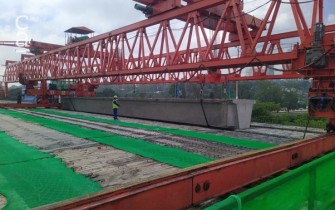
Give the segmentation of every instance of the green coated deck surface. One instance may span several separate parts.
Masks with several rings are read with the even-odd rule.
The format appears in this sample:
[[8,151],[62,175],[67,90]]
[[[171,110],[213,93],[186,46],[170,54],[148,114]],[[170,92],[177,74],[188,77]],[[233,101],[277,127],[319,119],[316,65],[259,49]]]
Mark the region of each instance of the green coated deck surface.
[[4,209],[7,210],[15,210],[32,208],[60,201],[79,196],[96,192],[102,189],[99,184],[84,177],[84,176],[74,173],[72,169],[66,167],[66,166],[61,160],[22,143],[3,132],[0,131],[0,194],[6,198],[7,204]]
[[48,119],[29,115],[10,110],[0,109],[0,114],[5,114],[15,118],[39,124],[40,125],[52,129],[75,136],[81,138],[97,142],[103,144],[111,146],[118,149],[142,156],[143,157],[148,158],[180,168],[184,168],[212,161],[213,159],[196,154],[185,151],[177,148],[173,148],[159,145],[144,141],[144,140],[126,137],[118,135],[112,134],[106,132],[84,128],[80,126],[67,123],[55,120]]
[[98,122],[127,127],[138,129],[142,129],[152,131],[165,133],[175,135],[194,138],[200,139],[202,140],[216,142],[234,146],[243,147],[253,149],[264,149],[277,146],[274,144],[252,140],[242,139],[229,137],[220,135],[210,134],[194,131],[162,127],[158,126],[145,125],[143,124],[126,122],[122,121],[118,121],[107,119],[82,115],[78,114],[72,114],[54,110],[44,109],[34,109],[31,111],[36,111],[51,114],[67,117],[93,121]]

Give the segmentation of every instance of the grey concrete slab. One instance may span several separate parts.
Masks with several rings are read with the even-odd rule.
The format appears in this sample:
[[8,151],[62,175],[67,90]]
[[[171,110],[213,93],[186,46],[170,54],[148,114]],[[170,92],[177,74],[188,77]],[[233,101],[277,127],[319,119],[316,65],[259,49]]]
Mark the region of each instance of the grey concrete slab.
[[[253,100],[212,100],[206,99],[202,100],[198,99],[140,99],[120,98],[118,103],[122,104],[118,114],[121,116],[169,122],[215,127],[227,129],[244,129],[250,127],[252,108],[255,101]],[[112,98],[97,97],[83,98],[72,98],[68,97],[62,99],[62,109],[77,111],[112,115]]]

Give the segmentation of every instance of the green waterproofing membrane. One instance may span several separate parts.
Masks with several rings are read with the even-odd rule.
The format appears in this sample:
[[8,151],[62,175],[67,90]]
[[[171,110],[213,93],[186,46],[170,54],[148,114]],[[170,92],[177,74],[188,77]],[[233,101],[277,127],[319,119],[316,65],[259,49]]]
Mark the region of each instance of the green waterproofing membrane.
[[184,168],[212,161],[213,159],[196,154],[187,152],[181,149],[168,147],[155,144],[138,139],[130,138],[118,135],[106,133],[106,132],[84,128],[77,125],[73,125],[69,123],[33,116],[17,112],[3,109],[0,109],[0,114],[4,114],[27,121],[39,124],[40,125],[46,127],[81,138],[87,139],[93,141],[103,144],[111,146],[118,149],[142,156],[148,158],[180,168]]
[[50,154],[44,153],[32,147],[28,147],[24,144],[20,143],[15,139],[10,136],[8,136],[5,132],[1,131],[0,132],[0,166],[12,163],[15,163],[28,161],[35,160],[52,157]]
[[72,169],[66,167],[66,166],[61,160],[22,143],[3,132],[0,132],[0,194],[6,198],[7,203],[4,209],[9,210],[25,209],[32,208],[60,201],[79,196],[96,192],[102,189],[99,184],[84,177],[84,176],[74,173]]
[[282,175],[237,195],[233,195],[222,201],[210,207],[206,208],[206,210],[285,210],[331,210],[335,209],[335,152],[333,152]]
[[58,111],[54,110],[38,109],[34,109],[34,111],[57,115],[66,117],[70,117],[74,118],[99,122],[126,127],[148,130],[158,132],[160,132],[187,137],[195,138],[203,140],[222,143],[234,146],[243,147],[253,149],[264,149],[276,146],[274,144],[268,143],[250,140],[235,138],[219,135],[209,134],[200,132],[184,130],[180,129],[168,128],[164,127],[147,125],[136,123],[125,122],[106,119],[75,114],[71,114]]

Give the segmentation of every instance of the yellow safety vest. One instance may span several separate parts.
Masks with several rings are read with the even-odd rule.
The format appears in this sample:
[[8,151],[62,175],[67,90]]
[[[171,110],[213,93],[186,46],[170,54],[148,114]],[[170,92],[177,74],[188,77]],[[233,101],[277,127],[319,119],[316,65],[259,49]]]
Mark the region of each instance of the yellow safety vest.
[[112,104],[112,108],[114,109],[118,109],[120,107],[118,105],[114,103],[115,102],[118,100],[114,99]]

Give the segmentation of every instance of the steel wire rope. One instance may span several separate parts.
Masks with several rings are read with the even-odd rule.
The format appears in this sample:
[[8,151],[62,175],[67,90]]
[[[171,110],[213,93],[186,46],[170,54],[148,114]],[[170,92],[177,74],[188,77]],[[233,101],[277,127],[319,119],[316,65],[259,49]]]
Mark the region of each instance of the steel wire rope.
[[[194,70],[194,73],[188,78],[184,80],[178,80],[178,82],[180,82],[184,83],[188,82],[196,76],[194,75],[196,75],[200,72],[198,71],[207,70],[211,70],[205,66],[206,65],[200,64],[197,70]],[[174,72],[172,72],[167,68],[165,68],[163,72],[161,72],[159,77],[162,77],[163,75],[163,74],[167,73],[171,75],[176,79],[177,79],[173,73]],[[203,68],[202,70],[199,68]]]
[[[191,77],[185,80],[181,80],[179,81],[184,83],[188,82],[195,77],[196,73],[197,75],[199,71],[208,70],[206,71],[211,71],[211,69],[207,67],[203,64],[201,63],[198,68],[198,70],[193,70],[195,71],[191,76]],[[253,57],[250,61],[238,70],[237,70],[233,72],[231,72],[227,74],[220,74],[223,75],[229,75],[234,74],[241,71],[245,68],[249,66],[256,58],[257,57]],[[164,71],[170,72],[168,68],[167,67]]]
[[[184,83],[188,82],[195,77],[195,75],[199,73],[199,71],[207,70],[207,71],[211,70],[205,66],[206,65],[200,64],[198,68],[198,70],[194,70],[194,73],[190,76],[191,77],[187,79],[182,81]],[[201,69],[202,67],[202,70]]]
[[231,72],[230,72],[227,74],[220,74],[223,75],[230,75],[235,74],[242,71],[242,70],[250,65],[253,61],[257,59],[256,56],[254,57],[247,63],[242,67],[241,66],[238,70]]
[[311,0],[300,2],[287,2],[279,0],[275,0],[284,4],[301,4],[310,3],[315,1],[317,0]]
[[[241,15],[234,16],[230,18],[220,17],[219,19],[227,20],[231,20],[236,18],[241,17],[248,13],[255,11],[259,9],[272,1],[273,0],[268,0],[267,2],[263,4],[256,7],[256,8],[249,10],[251,11],[243,12],[243,14]],[[209,15],[205,18],[197,23],[198,24],[202,22],[203,22],[209,18],[210,13],[209,11]],[[181,30],[185,28],[183,27],[184,28],[172,29],[173,30]],[[186,27],[188,28],[191,26]]]
[[247,4],[252,3],[256,1],[259,1],[257,0],[252,0],[248,1],[243,1],[243,4]]
[[[247,12],[243,13],[243,14],[238,16],[234,16],[231,18],[229,19],[231,19],[244,16],[247,13],[249,13],[257,10],[264,6],[272,1],[273,0],[270,0],[265,3]],[[207,16],[207,17],[200,21],[195,24],[198,24],[205,21],[205,20],[209,19],[209,16]],[[174,29],[171,28],[171,30],[181,30],[185,28],[186,27],[182,27],[184,28]],[[223,17],[219,18],[222,19],[227,20],[227,18],[221,18]],[[192,26],[188,26],[187,28],[188,28]],[[201,65],[198,67],[201,67],[202,63]],[[240,71],[243,69],[238,70]],[[244,66],[243,68],[245,68]]]
[[311,63],[309,64],[296,69],[286,70],[276,68],[272,67],[267,64],[263,63],[260,59],[258,59],[256,55],[255,59],[259,62],[264,66],[265,66],[273,70],[282,72],[291,71],[289,72],[293,71],[298,72],[304,69],[305,68],[309,67],[315,64],[321,59],[327,55],[334,49],[335,49],[335,45],[334,45],[324,53],[321,55]]
[[286,72],[290,72],[295,71],[293,72],[298,72],[304,69],[305,68],[309,67],[313,65],[318,62],[321,58],[325,56],[331,52],[331,50],[335,48],[335,45],[328,50],[311,63],[302,67],[296,69],[286,70],[276,68],[272,67],[267,64],[263,63],[260,59],[255,56],[246,64],[238,70],[231,72],[227,74],[220,74],[223,75],[229,75],[237,73],[241,71],[245,68],[249,66],[254,60],[256,60],[263,66],[265,66],[275,71]]
[[[260,5],[255,8],[243,13],[242,15],[234,16],[230,18],[222,18],[222,17],[219,19],[230,20],[240,17],[244,16],[245,14],[253,12],[261,8],[266,5],[272,1],[274,0],[272,0],[270,0],[264,3],[265,4]],[[309,1],[293,3],[291,4],[299,4],[310,3],[316,0],[311,0]],[[290,2],[283,2],[279,0],[275,0],[276,1],[283,3],[290,4]],[[208,17],[201,21],[199,23],[204,21],[210,17],[208,15]],[[184,28],[180,28],[178,29],[171,29],[174,30],[181,30]],[[189,25],[188,29],[190,27]],[[248,3],[250,3],[249,1]]]
[[[270,0],[265,3],[256,7],[257,8],[252,9],[249,11],[245,12],[241,15],[235,16],[232,17],[227,19],[228,18],[224,18],[220,17],[220,19],[229,20],[229,19],[232,20],[234,18],[241,17],[245,15],[247,13],[249,13],[257,10],[264,6],[272,1],[273,0]],[[195,25],[199,25],[198,24],[203,22],[210,18],[210,11],[209,14],[206,18],[202,19],[204,20],[199,21],[196,23],[195,24]],[[148,34],[146,35],[150,38],[153,37],[157,35],[157,33],[152,33],[154,34]],[[170,27],[172,31],[177,31],[182,30],[186,27],[176,29],[174,29]],[[134,38],[138,36],[136,35],[133,36],[129,38],[126,39],[128,40],[134,39]],[[191,27],[192,26],[187,26],[186,29],[187,27],[187,29]],[[159,27],[155,28],[151,29],[153,30],[154,29],[158,29]],[[180,22],[177,22],[173,24],[179,23]],[[162,29],[165,30],[166,30],[166,28]],[[182,22],[184,21],[179,21]]]
[[[236,18],[241,17],[248,13],[255,11],[261,8],[271,2],[273,0],[270,0],[265,3],[256,7],[256,8],[250,10],[250,11],[245,12],[244,11],[242,15],[234,16],[230,18],[220,17],[220,19],[227,20],[231,20]],[[196,25],[203,22],[208,19],[210,18],[210,13],[209,11],[209,15],[205,18],[197,23],[196,24]],[[177,29],[172,29],[171,27],[171,30],[175,31],[179,30],[183,30],[185,27]],[[192,26],[188,26],[187,29],[191,27]]]
[[[220,19],[228,20],[231,19],[244,16],[247,13],[249,13],[257,10],[261,8],[269,3],[274,0],[269,0],[263,4],[258,6],[255,8],[243,13],[242,15],[234,16],[230,18],[223,18],[221,17]],[[317,62],[323,56],[320,56],[320,58],[312,63],[298,69],[290,70],[286,70],[278,69],[267,65],[264,65],[271,69],[277,71],[298,71],[310,66]],[[243,70],[248,65],[256,59],[262,64],[262,61],[260,60],[256,57],[253,58],[253,59],[244,66],[240,68],[240,69],[233,72],[231,72],[227,74],[223,74],[223,75],[227,75],[234,74]],[[202,20],[197,22],[196,24],[202,23],[203,22],[208,19],[209,19],[209,16],[208,16]],[[300,2],[297,3],[309,3],[314,1],[315,0],[311,0],[310,1]],[[177,29],[170,28],[174,31],[184,29],[185,27]],[[151,35],[149,33],[148,37],[152,37],[156,35],[156,33]],[[133,35],[135,36],[128,38],[128,40],[131,39],[135,38],[137,35]],[[285,2],[279,1],[282,3],[291,3],[289,2]],[[190,79],[185,80],[185,82],[190,80],[192,78],[188,78]],[[199,67],[201,67],[201,65],[206,68],[202,63]],[[194,73],[192,77],[196,76],[195,75]],[[186,27],[188,28],[192,27],[190,26]],[[252,1],[251,1],[247,3],[254,2]],[[177,22],[173,24],[180,23],[178,22]],[[276,0],[274,1],[278,1],[280,0]],[[166,29],[167,28],[163,29],[166,30]],[[324,53],[323,57],[325,55]],[[158,28],[153,28],[156,29]],[[181,20],[180,22],[182,22]]]
[[201,90],[200,88],[200,103],[204,118],[205,118],[206,126],[208,127],[212,127],[209,123],[207,117],[203,104],[203,91],[204,83],[201,83],[200,86]]

